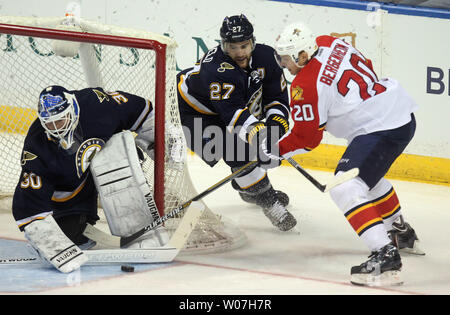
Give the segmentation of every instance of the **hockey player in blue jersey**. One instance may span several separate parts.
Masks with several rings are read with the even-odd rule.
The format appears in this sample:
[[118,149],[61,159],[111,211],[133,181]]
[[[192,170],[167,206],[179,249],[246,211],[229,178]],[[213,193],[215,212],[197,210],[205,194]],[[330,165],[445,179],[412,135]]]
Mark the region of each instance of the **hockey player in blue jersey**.
[[[269,144],[275,142],[289,130],[289,103],[285,77],[281,68],[277,62],[274,49],[268,45],[256,44],[252,25],[244,15],[235,15],[224,19],[220,32],[221,44],[208,51],[193,67],[181,71],[178,76],[178,100],[181,119],[188,146],[208,164],[212,167],[221,159],[234,170],[244,165],[256,155],[259,142],[265,140]],[[256,204],[262,207],[264,214],[269,218],[273,225],[284,231],[292,229],[296,224],[295,217],[285,209],[290,200],[286,194],[273,188],[270,182],[264,165],[260,164],[244,175],[232,181],[233,188],[237,190],[244,201]]]
[[[145,194],[150,193],[150,187],[136,177],[144,175],[138,162],[136,145],[131,130],[137,133],[136,141],[145,151],[154,140],[154,115],[151,102],[141,97],[120,91],[108,92],[100,88],[88,88],[80,90],[70,91],[60,86],[51,86],[44,89],[39,96],[38,117],[32,124],[25,139],[22,154],[22,171],[13,198],[13,215],[18,225],[34,248],[60,271],[67,272],[75,270],[87,260],[80,248],[86,249],[93,244],[82,233],[87,223],[95,224],[98,219],[97,212],[97,198],[100,197],[111,232],[119,236],[129,236],[159,217],[158,213],[145,212]],[[145,237],[149,246],[161,246],[167,241],[167,232],[161,227],[149,237]],[[112,178],[100,184],[92,169],[97,158],[97,168]],[[120,170],[132,169],[132,175],[125,177],[114,174],[118,170],[117,161],[125,161]],[[130,247],[146,246],[141,239]],[[109,156],[104,156],[105,147],[109,147]]]

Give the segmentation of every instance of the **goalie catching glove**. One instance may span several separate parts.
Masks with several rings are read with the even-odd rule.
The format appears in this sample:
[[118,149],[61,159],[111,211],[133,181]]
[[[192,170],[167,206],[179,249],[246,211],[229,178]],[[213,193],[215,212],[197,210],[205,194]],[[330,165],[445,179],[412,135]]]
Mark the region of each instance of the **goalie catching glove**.
[[[174,169],[182,169],[183,167],[186,154],[185,146],[183,141],[184,137],[183,133],[177,128],[169,122],[166,122],[166,131],[167,137],[165,145],[166,156],[168,156],[167,162],[168,162],[167,166]],[[153,111],[136,132],[138,134],[135,140],[137,145],[141,149],[153,160],[155,159],[154,154],[155,128],[154,129],[155,121],[154,114]]]

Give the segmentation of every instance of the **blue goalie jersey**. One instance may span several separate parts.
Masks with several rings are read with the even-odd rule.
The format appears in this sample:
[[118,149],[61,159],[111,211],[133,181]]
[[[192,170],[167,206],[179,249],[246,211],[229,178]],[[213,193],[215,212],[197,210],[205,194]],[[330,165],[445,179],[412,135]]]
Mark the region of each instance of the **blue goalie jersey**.
[[22,171],[13,198],[13,215],[21,231],[28,223],[52,213],[55,218],[71,214],[85,214],[96,220],[97,216],[97,192],[91,175],[89,171],[89,162],[95,152],[101,149],[111,136],[124,130],[137,131],[153,110],[151,102],[141,97],[120,91],[112,92],[105,91],[101,88],[90,88],[77,91],[69,91],[76,96],[80,110],[79,122],[75,134],[76,141],[70,150],[63,150],[56,141],[47,135],[39,120],[35,120],[30,127],[24,142],[21,161]]

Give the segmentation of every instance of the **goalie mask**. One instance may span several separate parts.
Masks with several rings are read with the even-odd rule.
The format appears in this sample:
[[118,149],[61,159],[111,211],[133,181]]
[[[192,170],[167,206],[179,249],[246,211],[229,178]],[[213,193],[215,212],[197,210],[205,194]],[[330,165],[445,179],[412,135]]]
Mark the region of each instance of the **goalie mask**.
[[222,26],[220,30],[221,44],[222,51],[227,52],[227,43],[236,43],[251,40],[252,50],[255,46],[255,38],[253,35],[253,27],[244,14],[229,17],[225,17]]
[[298,56],[300,52],[305,51],[308,55],[309,58],[313,55],[317,48],[314,35],[309,28],[302,23],[299,22],[291,24],[284,28],[284,29],[278,37],[275,44],[275,49],[278,55],[282,56],[287,55],[291,57],[297,64],[298,60]]
[[39,97],[38,112],[38,116],[47,136],[59,142],[60,146],[65,150],[69,150],[74,143],[74,134],[78,124],[80,111],[78,103],[74,94],[71,93],[66,89],[60,86],[49,86],[41,92]]

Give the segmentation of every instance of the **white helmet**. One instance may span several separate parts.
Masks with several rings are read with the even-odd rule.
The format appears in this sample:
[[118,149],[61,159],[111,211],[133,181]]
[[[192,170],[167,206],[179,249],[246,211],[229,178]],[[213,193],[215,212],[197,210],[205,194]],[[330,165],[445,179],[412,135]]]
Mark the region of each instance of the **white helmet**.
[[300,22],[297,22],[286,26],[277,39],[275,45],[276,52],[280,55],[290,55],[297,63],[298,59],[298,53],[302,51],[307,52],[310,58],[316,50],[317,46],[315,40],[315,36],[307,26]]

